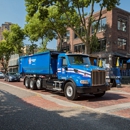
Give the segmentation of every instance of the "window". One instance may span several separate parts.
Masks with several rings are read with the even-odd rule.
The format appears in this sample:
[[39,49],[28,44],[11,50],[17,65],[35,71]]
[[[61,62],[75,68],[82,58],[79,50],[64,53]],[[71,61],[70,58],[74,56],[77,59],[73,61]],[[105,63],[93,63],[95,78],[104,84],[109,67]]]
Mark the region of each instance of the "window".
[[70,40],[70,31],[68,29],[66,33],[64,36],[66,38],[68,39],[66,40]]
[[[102,18],[101,20],[100,18],[98,29],[97,33],[98,32],[105,31],[106,29],[106,18]],[[93,34],[96,28],[96,25],[98,21],[94,21],[92,24],[92,32]]]
[[101,50],[104,50],[102,51],[106,50],[106,39],[103,39],[99,42],[101,42]]
[[98,52],[106,50],[106,39],[99,39],[98,41],[98,45],[96,47],[95,52]]
[[91,64],[88,56],[80,55],[70,55],[68,56],[70,64],[77,65],[81,64],[84,65],[88,64],[89,66]]
[[84,53],[85,51],[85,45],[83,44],[77,44],[79,45],[74,45],[74,52],[79,52]]
[[127,40],[122,38],[118,38],[118,49],[126,50],[126,46]]
[[78,38],[77,34],[74,33],[74,39]]
[[[81,36],[85,36],[85,31],[83,27],[78,28],[76,29],[78,34]],[[78,37],[75,33],[74,36],[75,39],[78,38]]]
[[63,66],[67,66],[67,62],[65,57],[63,57]]
[[127,24],[126,20],[119,18],[118,21],[118,30],[120,30],[126,32],[126,24]]

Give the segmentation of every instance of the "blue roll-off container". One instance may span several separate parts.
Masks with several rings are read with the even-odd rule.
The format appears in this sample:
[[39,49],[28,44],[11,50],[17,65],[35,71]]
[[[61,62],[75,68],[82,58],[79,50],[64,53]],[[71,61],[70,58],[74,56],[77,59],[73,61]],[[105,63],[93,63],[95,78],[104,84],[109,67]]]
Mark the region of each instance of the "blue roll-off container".
[[52,74],[56,74],[57,70],[57,58],[59,53],[58,52],[54,52],[48,51],[46,52],[44,52],[31,55],[25,56],[20,57],[19,60],[19,73],[22,74],[36,74],[45,75]]

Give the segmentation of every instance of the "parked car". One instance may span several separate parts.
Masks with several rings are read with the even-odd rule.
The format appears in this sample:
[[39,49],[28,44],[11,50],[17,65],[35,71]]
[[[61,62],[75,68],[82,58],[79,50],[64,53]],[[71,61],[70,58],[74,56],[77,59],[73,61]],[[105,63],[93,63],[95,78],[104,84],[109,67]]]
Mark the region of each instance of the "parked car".
[[12,81],[16,81],[20,82],[20,76],[15,73],[11,73],[9,72],[5,74],[4,80],[9,82]]
[[18,75],[21,79],[22,77],[22,75],[20,73],[16,73],[16,75]]
[[0,74],[0,79],[4,79],[4,75],[1,71]]

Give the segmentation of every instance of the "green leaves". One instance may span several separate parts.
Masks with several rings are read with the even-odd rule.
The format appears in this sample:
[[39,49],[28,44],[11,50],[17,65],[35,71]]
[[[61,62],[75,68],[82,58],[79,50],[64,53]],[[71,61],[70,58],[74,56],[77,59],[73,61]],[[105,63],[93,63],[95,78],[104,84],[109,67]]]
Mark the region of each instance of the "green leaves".
[[7,30],[3,32],[4,38],[6,42],[7,45],[12,47],[12,52],[15,53],[20,54],[22,50],[21,50],[23,46],[23,42],[22,42],[24,38],[24,33],[22,29],[16,24],[12,24],[14,25],[11,25],[11,27],[10,31]]
[[[100,12],[99,19],[99,21],[102,15],[102,10],[103,8],[107,8],[107,10],[110,10],[117,5],[119,5],[119,1],[121,0],[32,0],[34,1],[29,0],[25,0],[27,13],[26,19],[29,25],[27,26],[32,26],[32,20],[34,21],[38,21],[35,19],[39,19],[42,23],[38,22],[37,23],[38,28],[35,24],[35,26],[34,31],[35,29],[35,34],[31,28],[32,31],[29,31],[29,37],[32,39],[38,39],[38,37],[47,38],[50,40],[51,40],[56,37],[58,37],[59,40],[60,38],[60,42],[58,43],[61,43],[66,32],[67,28],[71,28],[81,41],[81,42],[85,44],[86,48],[88,48],[88,50],[91,46],[91,39],[94,37],[91,37],[91,27],[92,23],[94,20],[93,16],[94,10],[95,5],[98,5],[100,7],[99,12]],[[81,34],[77,31],[79,28],[83,28],[84,32],[83,33],[85,34]],[[37,27],[38,29],[40,24],[42,26],[44,27],[41,27],[40,31],[36,33]],[[91,51],[89,50],[85,53],[89,53]],[[38,15],[37,18],[35,17],[36,13]],[[97,27],[99,24],[98,22],[98,24]],[[42,33],[41,31],[42,29]]]

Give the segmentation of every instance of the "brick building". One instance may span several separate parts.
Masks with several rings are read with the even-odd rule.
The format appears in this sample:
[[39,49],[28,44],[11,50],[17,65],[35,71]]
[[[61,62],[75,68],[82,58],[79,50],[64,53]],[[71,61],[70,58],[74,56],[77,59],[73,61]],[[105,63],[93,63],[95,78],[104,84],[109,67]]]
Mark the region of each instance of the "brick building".
[[[99,44],[96,51],[92,53],[92,56],[97,57],[97,56],[103,58],[107,61],[109,60],[109,56],[115,55],[113,56],[121,57],[119,58],[124,60],[123,61],[125,64],[126,62],[130,56],[130,12],[128,12],[117,7],[108,12],[105,8],[102,12],[102,16],[100,21],[100,25],[98,29],[97,35]],[[65,42],[63,40],[63,46],[62,44],[63,49],[65,49],[74,52],[80,52],[84,53],[85,49],[85,45],[82,42],[74,33],[70,28],[67,34],[68,39],[67,42]],[[99,12],[97,12],[93,15],[96,21],[99,15]],[[91,29],[91,33],[93,33],[93,28],[94,22]]]

